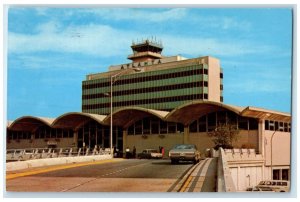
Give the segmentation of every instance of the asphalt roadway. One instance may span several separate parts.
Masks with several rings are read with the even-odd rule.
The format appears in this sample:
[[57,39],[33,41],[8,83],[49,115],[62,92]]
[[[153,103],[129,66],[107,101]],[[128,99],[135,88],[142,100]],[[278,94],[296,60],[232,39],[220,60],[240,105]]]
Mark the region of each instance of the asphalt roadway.
[[[184,162],[174,165],[168,159],[158,160],[124,159],[113,159],[109,160],[83,164],[56,166],[23,170],[22,171],[6,173],[6,191],[9,192],[180,192],[199,192],[203,191],[208,192],[215,192],[215,173],[216,162],[211,159],[206,159],[201,161],[196,166],[188,162]],[[202,183],[197,184],[196,180]]]

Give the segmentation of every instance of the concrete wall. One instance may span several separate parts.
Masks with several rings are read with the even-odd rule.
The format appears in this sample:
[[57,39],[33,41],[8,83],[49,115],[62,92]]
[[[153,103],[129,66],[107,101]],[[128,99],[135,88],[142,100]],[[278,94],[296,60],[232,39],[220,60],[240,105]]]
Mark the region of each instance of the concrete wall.
[[205,153],[206,149],[214,147],[214,144],[211,138],[211,137],[208,136],[206,132],[202,132],[204,133],[190,133],[188,136],[188,143],[193,144],[195,144],[200,152],[203,154]]
[[235,192],[236,190],[236,186],[232,177],[226,156],[224,150],[221,148],[220,147],[218,152],[219,154],[218,160],[217,177],[217,192]]
[[[271,166],[271,164],[274,166],[286,166],[290,165],[291,149],[290,134],[289,132],[285,132],[277,131],[274,133],[274,131],[265,131],[264,134],[264,139],[265,137],[264,144],[265,152],[266,166]],[[273,153],[271,156],[271,148],[272,146]],[[272,143],[270,142],[273,134],[273,138]]]
[[57,142],[57,145],[55,145],[59,148],[68,147],[72,147],[76,146],[72,143],[74,143],[74,138],[59,138],[59,141],[54,140],[56,139],[47,138],[47,140],[46,142],[46,138],[44,139],[36,139],[32,140],[28,139],[22,139],[18,142],[17,142],[14,140],[10,140],[10,142],[6,144],[7,148],[5,149],[15,149],[34,148],[47,148],[48,146],[47,142],[48,142],[49,141],[53,142]]
[[237,191],[245,191],[247,187],[251,186],[255,186],[261,181],[265,179],[268,179],[265,173],[264,158],[263,158],[262,154],[256,154],[253,149],[252,151],[247,149],[235,149],[231,150],[225,150],[225,157],[228,163],[230,170],[231,175]]
[[208,62],[207,64],[209,65],[208,72],[208,100],[213,101],[220,102],[220,94],[221,96],[220,83],[220,62],[218,59],[210,57],[208,57]]
[[234,142],[233,147],[236,148],[242,148],[240,147],[244,146],[256,149],[258,151],[259,144],[258,143],[258,131],[256,130],[240,130],[239,133],[238,138],[236,142]]

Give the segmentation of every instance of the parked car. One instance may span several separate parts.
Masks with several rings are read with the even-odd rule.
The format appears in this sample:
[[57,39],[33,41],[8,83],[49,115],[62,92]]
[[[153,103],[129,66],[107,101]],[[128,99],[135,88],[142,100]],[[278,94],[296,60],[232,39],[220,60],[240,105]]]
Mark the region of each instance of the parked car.
[[169,155],[172,164],[178,163],[180,161],[191,161],[195,164],[200,161],[200,153],[197,149],[196,145],[190,144],[180,144],[175,146],[169,151]]
[[290,182],[285,180],[264,180],[266,181],[262,181],[256,186],[260,188],[269,187],[276,192],[288,192],[290,189]]
[[252,192],[276,192],[274,190],[269,187],[260,187],[254,186],[253,187],[249,187],[245,190],[247,191]]
[[162,154],[157,151],[158,150],[152,149],[146,149],[144,150],[140,153],[138,153],[138,158],[143,158],[148,159],[155,158],[159,159],[157,158],[162,158]]

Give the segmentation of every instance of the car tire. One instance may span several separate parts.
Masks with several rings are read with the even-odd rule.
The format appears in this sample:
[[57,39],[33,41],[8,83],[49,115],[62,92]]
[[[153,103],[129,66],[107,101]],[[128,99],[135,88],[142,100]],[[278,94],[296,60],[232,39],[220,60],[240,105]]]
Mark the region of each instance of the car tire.
[[176,160],[175,159],[171,159],[171,164],[176,164]]

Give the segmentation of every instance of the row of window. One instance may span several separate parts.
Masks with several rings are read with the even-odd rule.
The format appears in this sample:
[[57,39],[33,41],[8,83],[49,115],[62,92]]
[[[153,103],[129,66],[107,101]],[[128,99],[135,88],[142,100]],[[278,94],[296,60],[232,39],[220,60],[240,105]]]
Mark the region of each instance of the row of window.
[[35,133],[35,139],[53,138],[70,138],[74,136],[73,131],[74,130],[66,129],[58,129],[46,127],[40,127]]
[[[62,129],[58,129],[41,126],[38,130],[35,131],[34,135],[34,139],[38,139],[55,138],[69,138],[73,137],[73,132],[72,130]],[[12,131],[8,130],[8,135],[7,133],[8,140],[28,139],[31,139],[31,134],[30,132],[18,131]]]
[[189,127],[191,133],[192,132],[208,132],[214,130],[218,124],[231,124],[236,125],[238,129],[245,130],[257,130],[258,128],[258,122],[256,119],[250,118],[242,117],[230,111],[220,111],[218,112],[214,112],[203,116],[191,123]]
[[273,172],[273,180],[290,180],[289,173],[289,169],[274,169]]
[[31,139],[31,134],[30,132],[20,131],[7,131],[7,139],[10,140],[28,139]]
[[[193,70],[184,71],[169,73],[157,75],[153,75],[149,76],[141,77],[126,79],[120,79],[115,82],[114,85],[120,85],[136,83],[143,82],[160,80],[173,78],[184,77],[195,75],[209,74],[207,69],[195,69]],[[83,83],[82,90],[96,88],[106,87],[110,86],[110,80],[109,82],[105,81],[106,82],[103,82],[88,84]]]
[[278,131],[286,132],[290,132],[291,128],[291,124],[286,122],[281,122],[269,120],[265,120],[265,130]]
[[[154,92],[165,91],[181,89],[197,87],[208,87],[208,82],[206,81],[196,82],[186,83],[171,85],[161,86],[145,88],[132,89],[128,90],[117,91],[113,92],[113,95],[116,96],[120,96],[136,94],[147,93]],[[107,97],[104,93],[100,93],[96,94],[82,95],[82,99],[91,99]]]
[[148,117],[141,120],[140,120],[131,125],[128,129],[128,135],[136,135],[155,134],[169,134],[182,133],[184,132],[184,128],[183,124],[170,122],[165,122],[155,117]]
[[[173,102],[180,101],[185,101],[199,99],[208,99],[208,94],[204,93],[205,94],[195,94],[179,96],[165,97],[161,98],[157,98],[138,100],[133,100],[118,102],[114,102],[113,105],[115,107],[128,106],[139,105],[157,103]],[[108,108],[110,107],[110,103],[102,103],[100,104],[83,105],[82,107],[82,110],[96,109],[103,108]]]

